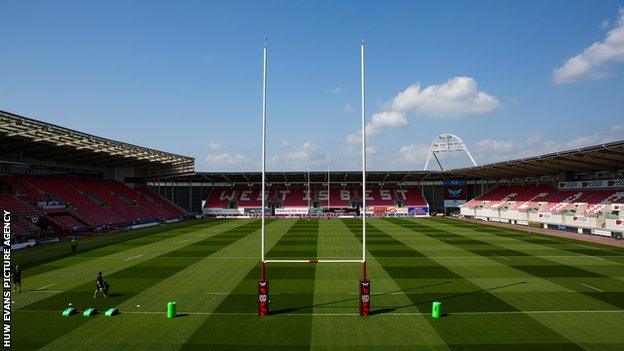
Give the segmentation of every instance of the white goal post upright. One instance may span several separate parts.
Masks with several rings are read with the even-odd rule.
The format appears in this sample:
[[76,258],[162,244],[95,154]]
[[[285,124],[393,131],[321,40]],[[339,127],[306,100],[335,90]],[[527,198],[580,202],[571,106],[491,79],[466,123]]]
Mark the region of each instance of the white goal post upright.
[[263,54],[263,77],[262,100],[262,162],[261,160],[262,170],[261,199],[262,197],[261,204],[262,208],[261,213],[261,280],[266,280],[265,273],[265,221],[266,201],[265,184],[266,162],[266,112],[267,108],[266,101],[267,86],[266,83],[267,77],[268,51],[267,44],[268,40],[265,39]]
[[266,280],[265,257],[265,223],[266,201],[265,184],[266,162],[266,112],[267,108],[266,99],[267,87],[266,83],[267,79],[268,50],[267,45],[268,39],[265,39],[263,52],[262,105],[262,136],[261,175],[262,179],[261,190],[261,254],[260,277],[258,287],[258,316],[268,316],[269,312],[269,290],[268,281]]
[[366,152],[365,107],[365,43],[363,38],[361,42],[361,126],[362,148],[362,209],[361,213],[362,217],[362,280],[367,280],[366,263]]
[[[268,55],[267,40],[265,40],[263,55],[262,112],[262,159],[261,163],[262,171],[262,184],[261,188],[262,196],[261,202],[262,206],[261,217],[261,261],[258,297],[258,315],[263,316],[269,315],[269,288],[266,273],[266,263],[311,263],[315,264],[322,263],[360,263],[362,267],[362,277],[360,281],[360,315],[367,317],[370,313],[370,283],[367,278],[366,261],[366,157],[365,80],[364,39],[361,39],[361,128],[362,146],[362,206],[361,210],[362,222],[362,259],[319,259],[315,258],[305,259],[266,259],[265,254],[265,238],[266,192],[265,188],[266,178],[266,117],[267,105],[266,101],[267,87],[267,75]],[[328,209],[331,205],[330,170],[328,166],[327,175]],[[309,167],[308,170],[307,180],[308,186],[308,207],[310,207],[311,193]]]

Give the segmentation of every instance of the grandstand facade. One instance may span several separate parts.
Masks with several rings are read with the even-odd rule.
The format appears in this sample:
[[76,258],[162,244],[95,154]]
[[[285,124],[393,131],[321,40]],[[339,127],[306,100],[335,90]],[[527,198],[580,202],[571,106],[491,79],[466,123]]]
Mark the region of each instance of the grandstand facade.
[[[193,158],[106,139],[6,112],[0,110],[0,204],[14,213],[18,224],[16,234],[24,238],[53,236],[152,225],[189,216],[252,217],[261,214],[261,172],[195,172]],[[266,177],[268,210],[272,216],[358,216],[364,209],[369,216],[427,216],[441,214],[454,214],[482,220],[534,226],[621,238],[624,230],[624,141],[527,158],[446,171],[367,171],[367,193],[362,195],[361,173],[353,171],[315,172],[268,172]],[[367,203],[367,209],[361,208],[364,195]]]
[[13,220],[18,224],[13,227],[16,241],[33,244],[33,239],[39,240],[87,232],[97,232],[154,225],[164,221],[175,221],[186,216],[187,212],[151,190],[145,186],[150,176],[180,174],[194,170],[194,158],[177,155],[102,138],[6,112],[0,110],[0,204],[2,208],[11,211]]
[[[521,225],[529,225],[561,230],[621,238],[624,230],[624,140],[590,147],[460,169],[441,171],[367,172],[367,213],[372,216],[425,216],[439,214],[456,214],[470,218]],[[325,172],[267,172],[267,198],[273,216],[357,216],[361,210],[361,173],[342,171],[329,174]],[[155,178],[149,184],[152,190],[194,213],[211,216],[250,217],[260,213],[260,192],[261,174],[257,172],[196,172],[191,174]],[[202,198],[201,203],[192,200]]]

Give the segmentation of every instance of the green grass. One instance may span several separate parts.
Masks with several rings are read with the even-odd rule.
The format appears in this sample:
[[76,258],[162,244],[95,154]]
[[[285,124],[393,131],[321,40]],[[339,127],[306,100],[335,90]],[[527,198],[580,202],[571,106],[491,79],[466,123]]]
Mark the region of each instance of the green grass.
[[[17,350],[354,350],[623,350],[624,342],[624,250],[621,249],[447,219],[371,219],[367,228],[367,260],[372,289],[372,317],[357,316],[359,268],[358,264],[271,264],[268,268],[272,315],[262,318],[256,316],[260,224],[258,220],[200,221],[110,237],[97,237],[74,256],[65,245],[42,247],[18,253],[20,261],[27,262],[23,275],[23,294],[14,294],[13,342]],[[281,220],[267,222],[267,258],[358,258],[361,254],[361,221],[357,219]],[[61,311],[70,302],[81,311],[92,306],[102,311],[115,305],[122,313],[114,317],[61,317]],[[110,299],[92,299],[96,273],[101,270],[111,285]],[[165,317],[166,302],[176,300],[180,316],[172,320]],[[441,300],[445,317],[434,320],[430,315],[432,301]]]

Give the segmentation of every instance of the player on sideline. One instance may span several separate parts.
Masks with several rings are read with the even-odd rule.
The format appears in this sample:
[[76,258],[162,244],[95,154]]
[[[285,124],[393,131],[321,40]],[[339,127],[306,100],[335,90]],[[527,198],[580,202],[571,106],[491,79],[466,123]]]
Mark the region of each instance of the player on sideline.
[[20,292],[21,292],[21,268],[19,265],[15,265],[13,273],[13,282],[15,290],[15,291]]
[[77,252],[76,251],[77,245],[78,245],[78,241],[75,236],[71,238],[70,244],[72,252],[73,253]]
[[109,289],[108,283],[104,280],[102,276],[102,272],[99,272],[96,279],[96,289],[93,296],[94,300],[97,296],[98,292],[100,292],[104,298],[108,298],[108,287]]

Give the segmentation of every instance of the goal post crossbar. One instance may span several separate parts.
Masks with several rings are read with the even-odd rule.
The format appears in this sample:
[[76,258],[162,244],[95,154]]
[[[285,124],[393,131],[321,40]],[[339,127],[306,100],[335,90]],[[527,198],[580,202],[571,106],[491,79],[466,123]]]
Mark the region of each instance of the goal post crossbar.
[[265,259],[264,263],[311,263],[315,264],[322,263],[363,263],[364,261],[360,259]]

